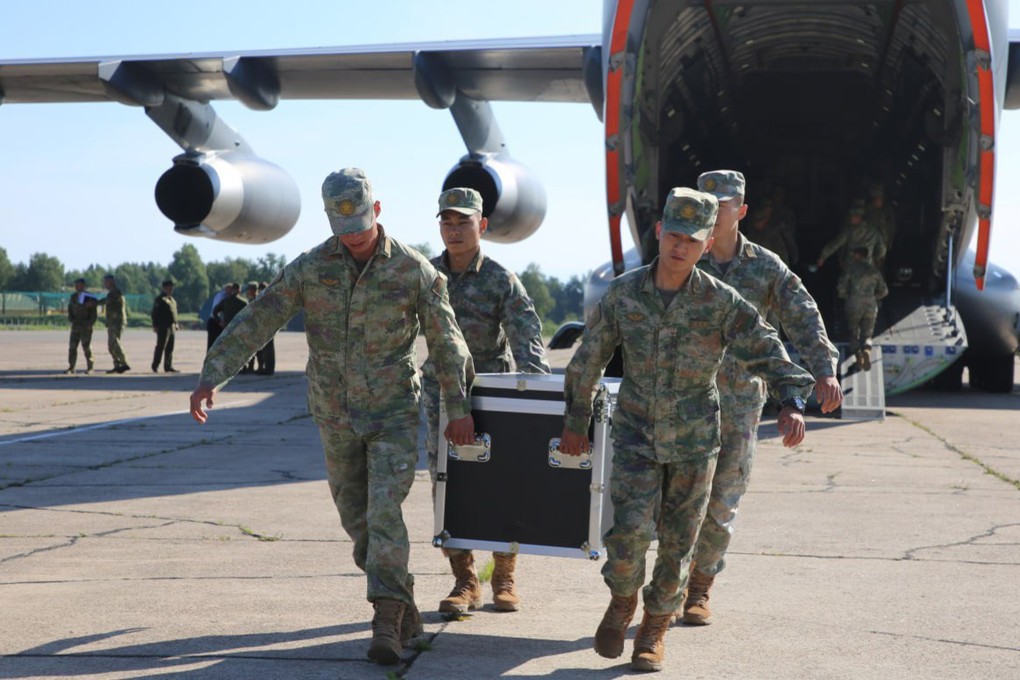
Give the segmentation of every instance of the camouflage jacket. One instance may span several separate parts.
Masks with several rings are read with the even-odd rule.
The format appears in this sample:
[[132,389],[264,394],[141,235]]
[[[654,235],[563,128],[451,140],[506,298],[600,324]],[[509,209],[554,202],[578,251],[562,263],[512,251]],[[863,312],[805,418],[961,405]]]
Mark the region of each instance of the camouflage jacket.
[[83,302],[79,302],[79,292],[71,293],[68,305],[68,320],[75,326],[91,326],[97,321],[97,307],[95,297],[86,292],[84,296]]
[[796,246],[785,224],[777,221],[774,216],[763,230],[759,230],[749,226],[743,234],[746,239],[774,253],[785,263],[790,263],[795,261],[794,255],[797,251]]
[[871,206],[868,207],[865,214],[865,219],[875,226],[883,235],[884,243],[887,251],[891,248],[895,235],[895,214],[890,205],[883,205],[882,209]]
[[850,259],[850,252],[858,247],[867,247],[873,262],[878,262],[885,257],[886,250],[884,236],[875,225],[865,219],[855,226],[846,221],[839,234],[823,248],[820,254],[820,258],[827,259],[839,250],[841,266],[846,267]]
[[[700,268],[731,286],[745,299],[752,304],[762,317],[770,320],[777,318],[786,334],[800,354],[801,360],[808,368],[816,380],[837,374],[838,351],[829,340],[817,305],[800,280],[776,255],[738,234],[737,253],[724,274],[718,263],[708,253],[697,263]],[[760,409],[765,401],[765,386],[761,379],[747,371],[731,356],[727,355],[718,373],[717,380],[722,410],[744,413]]]
[[719,404],[715,378],[726,352],[751,373],[765,377],[780,400],[795,396],[807,397],[814,381],[806,371],[791,362],[776,333],[734,289],[696,268],[666,309],[653,281],[658,259],[651,265],[635,269],[614,280],[588,320],[581,345],[567,367],[565,381],[566,425],[572,432],[586,432],[591,415],[594,389],[617,346],[622,347],[624,374],[613,419],[613,427],[646,432],[654,444],[656,461],[666,463],[712,456],[719,451]]
[[[550,368],[546,360],[541,332],[541,323],[522,283],[515,274],[479,252],[464,273],[454,274],[450,270],[446,251],[441,255],[432,259],[431,263],[448,278],[449,296],[457,321],[473,359],[475,371],[479,373],[505,373],[515,370],[527,373],[550,373]],[[430,357],[422,368],[427,380],[435,380],[433,363]]]
[[848,310],[859,309],[877,309],[878,301],[888,296],[888,287],[882,275],[877,268],[867,261],[851,261],[840,278],[837,288],[838,296],[846,299],[846,306]]
[[418,252],[389,237],[380,225],[379,243],[374,254],[361,270],[336,235],[289,263],[260,296],[241,311],[208,351],[199,383],[221,387],[299,311],[305,310],[305,333],[310,352],[307,366],[309,407],[316,422],[349,427],[360,435],[417,422],[420,388],[414,344],[420,328],[425,334],[452,421],[470,413],[468,386],[474,375],[472,360],[451,308],[445,278]]
[[127,317],[127,308],[126,301],[122,292],[117,288],[113,288],[107,294],[105,298],[101,301],[104,306],[105,314],[105,321],[108,326],[123,326]]
[[152,321],[154,327],[168,328],[178,324],[178,313],[176,300],[172,296],[165,293],[162,293],[154,298],[154,303],[150,314]]

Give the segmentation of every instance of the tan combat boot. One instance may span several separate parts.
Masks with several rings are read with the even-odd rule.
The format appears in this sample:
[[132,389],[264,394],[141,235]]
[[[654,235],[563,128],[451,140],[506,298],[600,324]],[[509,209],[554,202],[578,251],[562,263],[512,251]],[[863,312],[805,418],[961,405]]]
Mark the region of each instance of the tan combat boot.
[[452,570],[456,580],[455,586],[449,595],[439,603],[439,611],[446,613],[464,613],[482,606],[482,589],[474,565],[473,554],[469,552],[452,554],[449,558]]
[[373,604],[375,612],[372,622],[372,630],[373,636],[367,654],[370,659],[381,665],[390,665],[397,664],[400,660],[403,650],[401,643],[401,622],[406,606],[403,602],[393,599],[378,599]]
[[674,615],[670,613],[662,615],[651,615],[646,611],[636,634],[631,662],[631,669],[639,671],[649,672],[662,670],[664,658],[664,635]]
[[596,632],[594,640],[594,649],[600,656],[611,659],[619,657],[623,651],[626,632],[637,608],[638,595],[636,592],[629,596],[621,596],[613,594],[611,601]]
[[494,560],[495,564],[491,579],[494,608],[498,611],[507,612],[519,610],[520,599],[516,592],[514,576],[516,558],[516,554],[494,553]]
[[705,576],[692,567],[687,588],[687,594],[683,606],[683,614],[682,619],[685,624],[692,625],[709,625],[712,620],[712,614],[708,605],[709,597],[709,591],[714,581],[714,576]]

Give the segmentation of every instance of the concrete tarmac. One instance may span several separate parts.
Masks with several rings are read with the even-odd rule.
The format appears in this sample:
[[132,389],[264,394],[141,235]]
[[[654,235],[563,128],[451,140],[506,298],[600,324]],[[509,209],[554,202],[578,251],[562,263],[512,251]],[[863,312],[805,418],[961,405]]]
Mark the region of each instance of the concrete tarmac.
[[[205,348],[204,332],[181,332],[176,351],[179,376],[149,371],[154,334],[140,329],[125,333],[131,373],[105,376],[111,365],[101,327],[93,338],[98,373],[65,377],[67,331],[0,331],[0,678],[408,678],[412,680],[471,678],[616,678],[634,675],[628,666],[631,642],[620,660],[602,659],[592,651],[593,635],[609,597],[596,563],[581,559],[521,556],[518,581],[524,607],[517,613],[496,613],[489,605],[464,621],[445,621],[435,611],[453,583],[448,566],[431,543],[433,525],[428,474],[421,468],[404,510],[411,536],[417,600],[425,618],[426,640],[394,667],[377,667],[365,658],[371,618],[363,574],[358,571],[326,486],[320,442],[305,405],[304,335],[278,335],[276,376],[239,376],[219,395],[207,425],[194,424],[186,410]],[[1020,412],[1020,392],[990,396],[965,389],[958,395],[917,392],[889,399],[886,421],[857,423],[809,416],[807,440],[793,451],[780,446],[773,420],[765,420],[750,490],[745,497],[727,564],[711,594],[716,621],[708,627],[673,627],[667,633],[665,678],[1020,678]],[[554,363],[563,366],[570,352],[555,352]]]

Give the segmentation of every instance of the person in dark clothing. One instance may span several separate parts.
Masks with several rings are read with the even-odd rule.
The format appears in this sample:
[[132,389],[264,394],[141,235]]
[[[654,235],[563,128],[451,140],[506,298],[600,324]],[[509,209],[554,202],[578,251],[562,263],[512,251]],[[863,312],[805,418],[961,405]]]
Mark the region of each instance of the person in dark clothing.
[[157,336],[157,342],[151,367],[153,372],[157,372],[161,360],[166,373],[178,373],[179,371],[173,367],[173,354],[175,333],[178,328],[178,314],[176,301],[173,297],[174,281],[165,279],[162,284],[162,293],[155,298],[151,313],[153,329]]

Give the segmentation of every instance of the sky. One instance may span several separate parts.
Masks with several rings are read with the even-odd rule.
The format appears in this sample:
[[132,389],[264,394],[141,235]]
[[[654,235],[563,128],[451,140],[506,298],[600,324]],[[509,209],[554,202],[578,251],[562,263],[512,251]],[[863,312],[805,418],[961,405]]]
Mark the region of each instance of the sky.
[[[382,207],[381,221],[392,235],[409,244],[428,242],[437,253],[441,247],[434,206],[443,177],[466,151],[450,115],[414,101],[282,101],[273,112],[254,112],[233,101],[213,102],[220,117],[243,136],[258,155],[283,167],[296,181],[302,196],[302,216],[288,236],[260,247],[180,237],[154,204],[153,187],[180,149],[138,108],[114,104],[0,105],[0,243],[12,262],[26,262],[37,251],[56,256],[70,269],[127,262],[167,262],[185,242],[195,245],[204,261],[278,253],[290,260],[330,235],[318,195],[323,177],[340,167],[356,165],[366,169]],[[249,0],[245,2],[178,0],[173,4],[115,0],[70,3],[59,0],[5,3],[0,28],[0,60],[322,47],[345,45],[601,33],[601,0],[556,0],[556,11],[548,11],[549,0],[480,3],[475,0],[372,0]],[[586,273],[610,259],[605,203],[603,128],[589,104],[492,104],[512,156],[535,171],[547,189],[549,210],[538,233],[518,244],[483,244],[486,252],[517,272],[535,262],[544,273],[563,279]],[[1020,192],[1010,191],[1020,177],[1020,111],[1003,112],[997,142],[999,162],[991,260],[1020,275]],[[1020,0],[1010,0],[1011,25],[1020,25]]]

